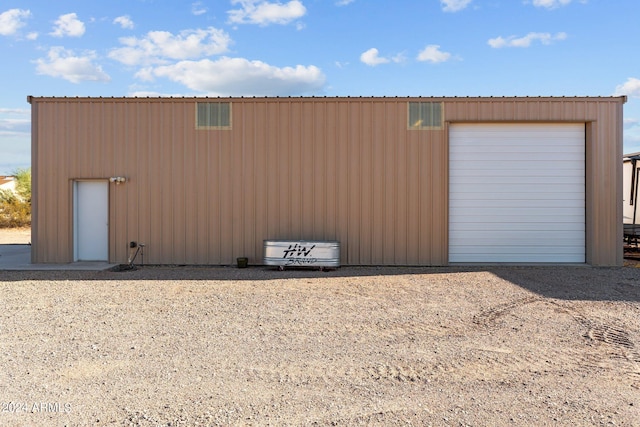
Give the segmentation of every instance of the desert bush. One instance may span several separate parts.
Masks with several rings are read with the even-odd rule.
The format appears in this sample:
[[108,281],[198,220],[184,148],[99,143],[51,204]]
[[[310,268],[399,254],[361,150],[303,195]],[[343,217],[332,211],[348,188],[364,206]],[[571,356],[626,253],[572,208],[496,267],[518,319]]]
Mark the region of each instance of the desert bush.
[[26,202],[30,204],[31,202],[31,168],[19,168],[13,174],[16,180],[15,191],[19,198]]
[[29,167],[26,169],[19,169],[13,174],[16,178],[16,191],[4,190],[0,190],[0,228],[26,227],[30,225],[31,221],[31,171]]

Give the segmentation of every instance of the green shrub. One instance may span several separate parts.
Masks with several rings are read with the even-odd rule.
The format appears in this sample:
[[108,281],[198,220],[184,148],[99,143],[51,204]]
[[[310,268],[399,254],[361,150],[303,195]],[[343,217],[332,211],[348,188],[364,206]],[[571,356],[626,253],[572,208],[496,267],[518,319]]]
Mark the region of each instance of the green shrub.
[[16,184],[15,185],[15,192],[22,200],[26,202],[31,203],[31,168],[18,168],[13,174],[15,177]]
[[4,190],[0,190],[0,228],[26,227],[30,225],[31,221],[31,171],[29,167],[26,169],[19,169],[13,174],[16,178],[16,191]]
[[11,191],[5,190],[0,190],[0,228],[25,227],[30,225],[31,221],[31,207],[29,202],[23,201],[14,195]]

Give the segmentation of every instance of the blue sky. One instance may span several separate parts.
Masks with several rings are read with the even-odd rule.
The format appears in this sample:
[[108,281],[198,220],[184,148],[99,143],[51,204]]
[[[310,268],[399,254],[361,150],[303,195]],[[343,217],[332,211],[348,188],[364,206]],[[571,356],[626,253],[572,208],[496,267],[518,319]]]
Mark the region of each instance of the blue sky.
[[0,0],[0,77],[4,83],[0,93],[0,176],[30,165],[30,109],[26,96],[191,96],[198,95],[265,96],[597,96],[626,95],[624,153],[640,151],[640,0],[219,0],[215,1],[135,0],[88,1],[84,0]]

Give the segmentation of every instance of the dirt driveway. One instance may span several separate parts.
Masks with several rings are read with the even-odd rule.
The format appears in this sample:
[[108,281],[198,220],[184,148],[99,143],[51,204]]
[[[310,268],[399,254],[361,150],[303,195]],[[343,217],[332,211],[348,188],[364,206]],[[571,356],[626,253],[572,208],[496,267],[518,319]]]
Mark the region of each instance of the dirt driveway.
[[278,271],[262,268],[146,268],[129,272],[1,272],[0,349],[0,425],[127,425],[142,426],[213,425],[440,425],[462,426],[513,425],[637,425],[640,415],[640,268],[540,267],[504,267],[488,269],[436,268],[343,268],[330,272],[308,271]]
[[640,419],[640,268],[540,267],[453,268],[344,268],[328,272],[302,270],[282,272],[264,268],[179,268],[149,267],[127,272],[34,272],[0,271],[0,421],[1,426],[357,425],[514,426],[637,426]]
[[11,228],[13,229],[0,228],[0,244],[29,244],[31,241],[31,228]]

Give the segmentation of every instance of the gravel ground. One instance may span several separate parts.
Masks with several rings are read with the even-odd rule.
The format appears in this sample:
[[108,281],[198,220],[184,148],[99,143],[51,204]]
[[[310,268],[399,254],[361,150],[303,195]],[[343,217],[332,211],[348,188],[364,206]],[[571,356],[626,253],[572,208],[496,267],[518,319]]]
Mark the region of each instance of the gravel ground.
[[0,426],[114,426],[304,425],[565,426],[638,426],[640,411],[640,268],[551,267],[435,268],[379,268],[345,267],[333,271],[287,270],[282,272],[261,267],[237,268],[146,267],[129,272],[0,272]]

